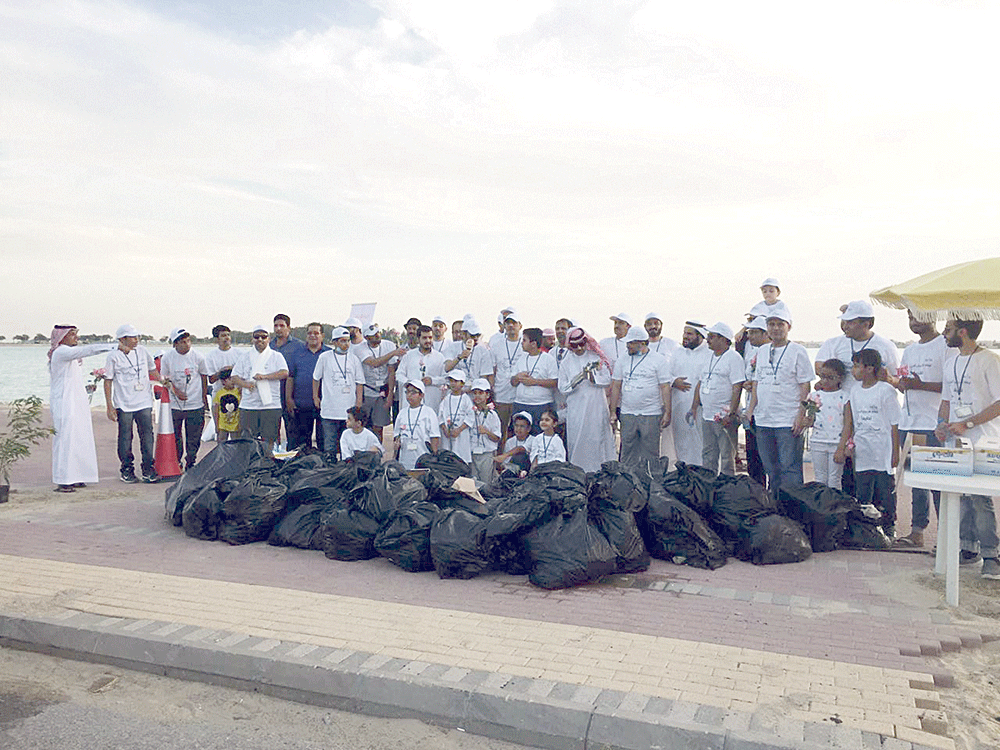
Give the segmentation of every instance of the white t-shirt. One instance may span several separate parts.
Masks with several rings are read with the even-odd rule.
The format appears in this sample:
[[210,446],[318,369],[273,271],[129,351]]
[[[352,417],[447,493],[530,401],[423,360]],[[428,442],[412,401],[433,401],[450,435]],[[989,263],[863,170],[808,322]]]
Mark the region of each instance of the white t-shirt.
[[347,409],[357,405],[357,385],[365,383],[360,360],[350,352],[342,353],[335,348],[322,353],[317,360],[313,373],[313,380],[321,382],[321,403],[320,414],[323,419],[338,420],[347,420]]
[[383,453],[383,448],[382,444],[370,429],[363,429],[360,433],[356,433],[352,430],[348,429],[342,432],[340,440],[340,446],[342,457],[345,460],[352,457],[356,453],[364,452],[373,449],[377,449],[379,453]]
[[638,416],[660,416],[663,412],[664,406],[660,387],[671,382],[670,367],[665,357],[652,351],[648,351],[632,356],[626,354],[615,361],[612,379],[621,382],[621,399],[620,406],[622,414]]
[[388,382],[389,365],[398,364],[399,357],[393,357],[383,365],[376,367],[365,363],[367,359],[379,359],[397,348],[391,341],[381,340],[378,346],[373,348],[367,342],[352,350],[362,364],[365,385],[364,396],[369,397],[378,397],[380,389]]
[[[485,378],[494,374],[495,360],[488,346],[477,344],[472,350],[468,357],[459,361],[456,367],[466,372],[467,376],[467,383],[471,384],[472,380],[480,377]],[[451,359],[456,358],[461,353],[465,345],[463,341],[462,346],[453,350]]]
[[[545,352],[541,352],[537,355],[531,356],[522,350],[511,368],[510,375],[525,372],[532,378],[558,380],[558,367],[553,357]],[[517,384],[514,401],[519,404],[535,406],[554,402],[554,388],[533,385]]]
[[152,407],[153,403],[149,371],[156,369],[153,359],[144,346],[137,346],[127,354],[116,348],[107,354],[105,368],[105,374],[107,379],[112,381],[112,406],[125,412],[133,412]]
[[[495,453],[501,433],[501,425],[499,417],[494,408],[484,412],[473,409],[471,432],[471,448],[473,455],[485,453]],[[489,431],[498,437],[497,441],[491,440],[488,436],[479,434],[479,429],[481,425],[486,427]]]
[[813,367],[803,346],[795,342],[790,342],[775,350],[770,342],[758,349],[755,376],[757,395],[757,404],[754,411],[756,425],[769,428],[782,428],[793,427],[800,407],[800,386],[811,382],[814,377]]
[[421,380],[425,377],[431,378],[431,384],[425,386],[424,405],[436,411],[443,395],[442,386],[446,384],[445,361],[443,355],[439,352],[432,349],[428,354],[422,354],[419,349],[413,349],[402,357],[397,369],[397,381],[400,390],[404,391],[404,404],[405,402],[405,384],[412,380]]
[[677,342],[671,339],[662,336],[658,341],[650,341],[648,344],[650,351],[658,353],[665,357],[669,361],[674,352],[678,350],[680,346]]
[[[234,375],[244,380],[253,380],[254,373],[271,374],[288,369],[286,361],[280,353],[267,346],[262,354],[254,347],[243,353],[234,370]],[[283,405],[280,380],[255,380],[256,387],[252,389],[242,389],[240,404],[240,410],[260,410],[281,409]]]
[[834,445],[838,444],[842,436],[844,417],[844,406],[848,399],[850,393],[842,388],[836,391],[823,391],[815,390],[809,395],[809,399],[817,404],[818,410],[815,416],[810,439],[812,444]]
[[566,453],[564,444],[558,434],[554,434],[550,437],[541,433],[529,437],[524,444],[531,460],[541,464],[558,461],[566,462]]
[[[209,375],[217,375],[222,369],[229,368],[234,368],[242,352],[231,346],[228,350],[224,351],[217,348],[208,353],[205,358]],[[212,395],[223,387],[222,380],[220,378],[211,384]]]
[[[899,370],[899,375],[918,376],[924,382],[932,382],[943,383],[944,363],[956,355],[957,350],[948,347],[943,335],[939,335],[927,343],[916,342],[906,347],[903,353]],[[900,430],[935,430],[937,423],[937,417],[941,399],[941,393],[919,390],[908,390],[903,393],[903,401],[902,414],[899,425]]]
[[[949,422],[966,421],[957,416],[956,409],[961,406],[971,407],[971,415],[975,416],[986,408],[1000,399],[1000,358],[993,352],[983,348],[970,355],[958,355],[950,359],[944,367],[944,384],[942,398],[948,400],[950,408]],[[1000,417],[968,430],[964,437],[975,444],[982,438],[991,439],[1000,439]]]
[[855,446],[854,453],[854,463],[855,471],[882,471],[888,473],[893,471],[891,460],[892,442],[892,426],[899,423],[900,411],[896,390],[886,382],[878,381],[868,388],[862,387],[859,382],[850,392],[849,399],[854,429],[853,438]]
[[522,339],[519,335],[516,341],[512,341],[505,336],[496,341],[491,341],[490,349],[495,363],[496,373],[494,395],[497,403],[509,404],[515,402],[516,388],[510,382],[510,377],[518,370],[514,369],[518,364],[524,354],[521,345]]
[[170,380],[177,389],[188,397],[184,400],[179,399],[171,389],[170,402],[171,409],[184,411],[201,410],[203,406],[203,393],[201,376],[209,374],[205,358],[198,352],[191,350],[183,355],[173,349],[166,352],[161,359],[160,370],[162,377]]
[[847,374],[842,386],[845,390],[851,390],[857,382],[851,374],[854,354],[866,349],[874,349],[880,353],[883,365],[891,376],[896,376],[899,359],[898,349],[893,342],[875,333],[869,339],[863,342],[859,342],[845,336],[836,337],[825,342],[821,347],[817,355],[818,364],[832,358],[841,359],[847,370]]
[[700,398],[703,419],[710,422],[729,414],[732,397],[733,386],[742,383],[745,379],[743,358],[731,347],[718,356],[713,354],[702,371],[700,382]]
[[600,340],[599,345],[613,366],[619,358],[628,356],[627,344],[624,342],[624,338],[620,339],[614,336]]

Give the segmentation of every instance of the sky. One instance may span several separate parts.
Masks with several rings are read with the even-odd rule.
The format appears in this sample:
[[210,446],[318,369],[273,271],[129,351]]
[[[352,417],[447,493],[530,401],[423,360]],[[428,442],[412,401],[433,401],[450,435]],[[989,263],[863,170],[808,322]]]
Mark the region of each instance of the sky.
[[[508,0],[496,5],[461,2],[198,0],[16,0],[0,5],[0,249],[4,281],[0,335],[48,333],[53,323],[76,323],[84,332],[109,333],[126,320],[158,338],[178,325],[205,336],[218,321],[244,331],[285,311],[294,323],[343,321],[352,303],[377,302],[375,321],[399,329],[408,317],[457,319],[471,311],[487,331],[501,308],[513,303],[526,325],[552,326],[557,317],[573,317],[599,338],[611,334],[610,314],[657,312],[675,339],[687,319],[738,326],[766,277],[777,277],[794,319],[791,338],[819,341],[838,334],[838,307],[884,286],[959,262],[1000,255],[1000,89],[996,85],[1000,3],[848,0],[839,3]],[[909,340],[904,312],[877,307],[877,332]],[[988,323],[983,338],[1000,338],[998,323]]]

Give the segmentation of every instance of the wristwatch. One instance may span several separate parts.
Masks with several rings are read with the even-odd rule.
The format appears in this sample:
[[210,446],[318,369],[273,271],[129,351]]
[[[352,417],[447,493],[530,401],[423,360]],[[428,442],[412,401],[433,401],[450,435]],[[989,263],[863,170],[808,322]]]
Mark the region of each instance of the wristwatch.
[[976,423],[972,420],[971,419],[967,421],[966,420],[965,425],[966,429],[970,430],[976,427]]

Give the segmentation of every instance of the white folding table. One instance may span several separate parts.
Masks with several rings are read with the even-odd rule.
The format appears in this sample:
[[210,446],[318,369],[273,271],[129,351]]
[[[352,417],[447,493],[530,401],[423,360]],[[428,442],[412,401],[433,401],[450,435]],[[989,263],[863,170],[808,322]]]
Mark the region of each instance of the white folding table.
[[905,471],[903,482],[907,487],[941,491],[941,504],[938,516],[937,547],[935,562],[935,574],[946,574],[946,602],[952,606],[959,606],[959,555],[960,499],[962,495],[982,495],[991,497],[1000,496],[1000,477],[996,477],[976,474],[970,477]]

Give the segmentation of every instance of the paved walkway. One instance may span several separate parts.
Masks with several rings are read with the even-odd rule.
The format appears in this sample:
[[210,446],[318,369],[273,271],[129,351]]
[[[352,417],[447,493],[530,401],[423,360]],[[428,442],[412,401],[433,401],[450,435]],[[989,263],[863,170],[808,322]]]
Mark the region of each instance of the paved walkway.
[[547,592],[531,586],[525,578],[494,574],[467,581],[439,580],[434,573],[408,574],[382,559],[350,564],[328,560],[320,553],[257,544],[239,547],[190,539],[163,520],[163,486],[128,486],[109,480],[70,496],[53,495],[38,477],[0,511],[0,641],[261,690],[292,698],[381,714],[410,715],[541,747],[868,748],[954,748],[939,700],[953,682],[935,656],[983,644],[983,634],[956,620],[945,606],[916,606],[893,599],[888,581],[931,568],[928,555],[848,552],[821,553],[798,565],[756,567],[733,560],[714,573],[655,561],[648,571],[566,591]]

